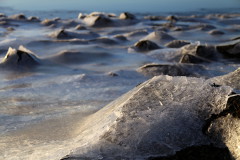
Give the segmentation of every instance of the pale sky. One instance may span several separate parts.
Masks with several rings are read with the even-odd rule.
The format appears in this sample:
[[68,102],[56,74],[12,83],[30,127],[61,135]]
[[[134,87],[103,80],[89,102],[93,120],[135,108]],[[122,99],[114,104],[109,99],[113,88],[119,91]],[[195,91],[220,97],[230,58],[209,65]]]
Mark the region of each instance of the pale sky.
[[119,1],[113,0],[0,0],[0,6],[6,6],[21,10],[63,10],[61,9],[68,10],[73,10],[96,11],[122,11],[145,12],[163,12],[186,11],[195,11],[204,8],[210,9],[229,8],[240,8],[240,0],[182,0],[137,0],[133,1],[129,0],[123,0]]

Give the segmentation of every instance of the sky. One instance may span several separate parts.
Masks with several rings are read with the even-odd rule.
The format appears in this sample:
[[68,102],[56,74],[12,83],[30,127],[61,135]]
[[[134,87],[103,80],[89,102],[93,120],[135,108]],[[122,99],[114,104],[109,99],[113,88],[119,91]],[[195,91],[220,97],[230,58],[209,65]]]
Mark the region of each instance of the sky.
[[162,12],[195,11],[201,9],[210,9],[233,8],[240,8],[240,0],[181,0],[134,0],[136,1],[130,0],[120,0],[122,1],[116,0],[0,0],[0,7],[9,7],[20,10],[70,10],[93,11],[109,11],[113,12],[115,11],[150,12]]

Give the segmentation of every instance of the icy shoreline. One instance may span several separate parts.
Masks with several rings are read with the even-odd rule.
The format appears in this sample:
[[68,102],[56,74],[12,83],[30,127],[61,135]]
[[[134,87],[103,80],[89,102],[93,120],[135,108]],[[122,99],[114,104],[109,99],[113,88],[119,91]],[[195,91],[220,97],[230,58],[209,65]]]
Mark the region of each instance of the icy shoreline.
[[[71,19],[54,18],[50,19],[43,19],[36,17],[27,17],[23,14],[11,15],[0,14],[0,94],[1,98],[0,111],[0,150],[2,154],[0,158],[7,159],[69,159],[80,159],[84,158],[97,159],[145,159],[157,157],[172,156],[190,147],[205,146],[213,145],[218,148],[227,148],[235,159],[239,159],[239,110],[238,103],[240,98],[236,95],[240,89],[239,83],[240,49],[239,13],[193,15],[147,16],[140,16],[125,12],[120,14],[94,12],[90,14],[79,14],[77,18]],[[233,96],[233,105],[229,104],[229,97]]]

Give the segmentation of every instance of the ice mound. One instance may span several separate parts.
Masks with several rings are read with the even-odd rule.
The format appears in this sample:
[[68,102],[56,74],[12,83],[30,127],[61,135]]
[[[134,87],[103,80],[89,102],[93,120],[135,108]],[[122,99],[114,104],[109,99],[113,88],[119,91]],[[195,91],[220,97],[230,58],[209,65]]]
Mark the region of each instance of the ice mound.
[[19,20],[26,20],[27,19],[25,15],[23,14],[15,14],[17,15],[13,15],[9,17],[10,19]]
[[129,48],[139,52],[145,52],[158,49],[162,48],[160,47],[155,43],[151,41],[147,40],[142,40],[137,42],[134,44],[135,45]]
[[0,64],[0,66],[8,68],[17,68],[15,69],[29,68],[37,66],[41,63],[40,60],[34,53],[22,46],[21,45],[17,51],[17,49],[9,48],[7,53]]
[[91,15],[87,15],[84,19],[85,24],[92,27],[106,27],[111,26],[113,25],[113,21],[108,17],[104,14],[89,14]]
[[174,40],[164,45],[167,47],[172,48],[179,48],[184,46],[190,44],[190,42],[182,40]]
[[68,155],[64,159],[133,159],[146,159],[151,157],[168,156],[174,155],[178,151],[194,146],[212,145],[222,148],[228,147],[235,158],[239,157],[240,150],[239,147],[239,133],[240,129],[239,124],[240,120],[234,117],[227,109],[227,104],[229,96],[232,92],[232,88],[225,86],[215,86],[211,81],[198,78],[177,77],[165,76],[157,76],[139,85],[132,90],[89,117],[81,128],[81,133],[76,141],[78,148]]
[[240,58],[240,41],[237,42],[228,44],[220,45],[219,45],[216,47],[218,51],[224,55],[225,57],[230,58]]
[[192,44],[186,45],[183,47],[181,49],[183,55],[188,55],[186,54],[191,55],[202,59],[209,60],[217,60],[218,56],[219,56],[217,51],[216,50],[214,46],[208,45],[203,45],[199,43],[194,43]]
[[205,66],[194,64],[147,64],[143,66],[136,70],[146,76],[151,77],[161,75],[180,76],[189,76],[200,77],[204,75],[207,75],[207,70],[203,67]]
[[119,19],[124,19],[122,20],[130,19],[131,20],[136,19],[135,15],[132,14],[127,12],[124,12],[119,15]]
[[[199,43],[201,42],[197,42],[189,44],[183,46],[180,48],[164,48],[159,50],[151,51],[148,55],[160,60],[164,60],[170,62],[190,63],[196,64],[201,63],[210,63],[216,61],[217,61],[221,58],[221,54],[218,52],[217,51],[215,46],[209,45],[204,45]],[[176,43],[174,42],[179,43],[176,41],[172,41],[172,42]]]
[[91,39],[99,37],[100,36],[96,33],[92,32],[88,31],[90,32],[81,33],[70,31],[62,29],[58,30],[50,34],[49,36],[53,38],[60,39]]
[[106,27],[113,27],[126,26],[136,24],[138,21],[134,15],[130,13],[126,12],[120,14],[118,18],[115,14],[110,14],[99,12],[94,12],[92,13],[88,14],[90,15],[79,14],[78,19],[82,19],[85,24],[90,27],[97,27],[95,28],[101,27],[99,28]]
[[173,40],[174,40],[176,39],[172,36],[163,31],[161,31],[157,30],[153,32],[148,35],[141,40],[148,40],[152,41],[156,43],[162,43],[169,42]]

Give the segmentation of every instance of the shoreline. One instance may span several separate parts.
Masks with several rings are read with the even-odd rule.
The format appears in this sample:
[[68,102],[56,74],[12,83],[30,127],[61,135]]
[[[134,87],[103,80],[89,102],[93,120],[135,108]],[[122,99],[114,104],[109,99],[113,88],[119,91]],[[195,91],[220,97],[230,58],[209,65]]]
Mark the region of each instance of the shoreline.
[[[238,157],[239,153],[238,143],[232,143],[239,139],[237,135],[239,128],[235,126],[239,121],[236,117],[238,110],[228,110],[230,94],[238,100],[239,61],[240,53],[239,46],[240,42],[239,17],[240,13],[192,15],[177,15],[145,16],[124,12],[120,14],[95,12],[88,14],[82,13],[70,19],[29,17],[23,14],[11,15],[0,14],[0,78],[0,95],[1,99],[0,110],[1,129],[9,139],[3,140],[4,145],[12,144],[9,148],[1,147],[4,160],[19,157],[23,159],[29,158],[42,159],[58,159],[70,154],[66,159],[76,156],[80,159],[84,157],[92,158],[98,156],[108,159],[129,155],[131,157],[143,159],[166,155],[170,156],[193,145],[208,145],[213,142],[218,148],[223,143],[230,151],[233,156]],[[227,132],[235,133],[224,140],[220,139],[216,140],[205,134],[206,133],[225,137]],[[86,113],[95,111],[88,116],[81,125],[76,123],[81,122],[81,113]],[[201,128],[208,118],[211,124],[203,133]],[[73,133],[76,128],[76,133],[66,141],[66,133]],[[18,133],[12,140],[10,135],[14,132]],[[224,130],[222,119],[229,130]],[[24,151],[17,148],[22,145]],[[235,125],[227,123],[233,121]],[[185,127],[188,132],[183,131]],[[159,152],[155,149],[159,147]]]

